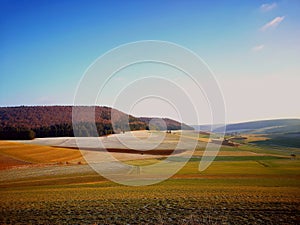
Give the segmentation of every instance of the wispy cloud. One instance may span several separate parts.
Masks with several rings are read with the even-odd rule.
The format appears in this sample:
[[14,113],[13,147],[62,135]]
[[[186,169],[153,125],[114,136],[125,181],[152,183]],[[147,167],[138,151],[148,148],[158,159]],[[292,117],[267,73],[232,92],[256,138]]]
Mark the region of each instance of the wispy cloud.
[[262,50],[265,46],[262,44],[260,45],[254,46],[252,49],[253,52],[258,52]]
[[261,29],[263,31],[267,30],[268,29],[273,28],[279,25],[285,18],[285,16],[280,16],[282,17],[277,17],[275,18],[271,21],[265,24]]
[[261,5],[260,8],[261,11],[264,12],[270,11],[277,7],[277,3],[273,2],[275,3],[263,4]]

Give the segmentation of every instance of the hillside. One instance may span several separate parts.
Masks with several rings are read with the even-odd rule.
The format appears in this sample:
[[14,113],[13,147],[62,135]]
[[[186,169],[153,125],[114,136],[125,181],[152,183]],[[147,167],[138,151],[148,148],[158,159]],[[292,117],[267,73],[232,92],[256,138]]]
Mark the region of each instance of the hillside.
[[[241,134],[253,135],[260,136],[264,136],[263,140],[251,141],[252,144],[263,146],[283,147],[300,148],[300,119],[275,119],[273,120],[266,120],[246,122],[240,123],[230,124],[226,125],[226,135],[238,136]],[[218,133],[225,128],[218,125],[195,125],[193,126],[196,130],[207,131],[211,131],[214,133]]]
[[[163,118],[163,119],[167,126],[167,129],[172,130],[178,130],[178,128],[184,130],[193,130],[194,128],[185,124],[181,124],[178,122],[174,120],[167,118]],[[154,119],[158,119],[156,118],[142,117],[138,118],[143,122],[147,124],[149,124],[150,120]],[[159,121],[158,120],[155,124],[155,126],[159,129],[164,129],[164,124],[159,123]],[[181,128],[178,127],[182,126],[181,127]]]
[[[230,124],[226,126],[226,133],[231,133],[235,132],[244,133],[263,134],[270,133],[285,133],[296,132],[300,132],[300,119],[276,119],[274,120],[266,120],[256,121],[246,122],[240,123]],[[217,128],[212,131],[217,132],[220,130],[220,129]]]
[[[21,106],[19,107],[0,107],[0,139],[31,139],[35,137],[49,137],[70,136],[74,136],[74,132],[72,124],[72,106]],[[95,119],[87,114],[94,107],[88,106],[75,107],[78,114],[79,121],[75,126],[76,132],[76,136],[100,136],[128,130],[138,130],[149,129],[148,123],[152,118],[137,118],[112,108],[99,106],[95,107]],[[181,129],[181,123],[170,119],[164,119],[169,130]],[[129,116],[129,127],[124,126],[121,121],[128,118]],[[97,134],[92,131],[96,122]],[[184,124],[183,125],[183,129],[192,129],[192,128]],[[115,122],[114,127],[112,126],[111,121],[112,115]]]

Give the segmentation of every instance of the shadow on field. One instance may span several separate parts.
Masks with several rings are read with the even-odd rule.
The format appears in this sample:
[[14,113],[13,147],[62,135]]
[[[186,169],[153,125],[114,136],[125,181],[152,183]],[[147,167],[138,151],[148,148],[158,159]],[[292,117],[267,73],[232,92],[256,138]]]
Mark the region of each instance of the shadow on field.
[[187,150],[182,150],[166,149],[162,149],[144,150],[131,149],[119,148],[96,148],[91,148],[87,147],[81,148],[75,147],[57,146],[52,146],[50,147],[59,148],[73,149],[82,150],[92,151],[103,152],[122,153],[136,154],[147,155],[170,155],[174,153],[179,154],[184,152]]

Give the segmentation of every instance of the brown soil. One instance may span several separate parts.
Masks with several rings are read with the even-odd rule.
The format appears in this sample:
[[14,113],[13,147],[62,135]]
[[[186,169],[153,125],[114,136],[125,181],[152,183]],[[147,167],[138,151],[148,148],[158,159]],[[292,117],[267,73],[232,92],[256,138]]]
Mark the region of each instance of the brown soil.
[[0,170],[12,168],[17,167],[29,165],[32,163],[28,162],[11,157],[3,154],[0,154]]
[[[80,148],[80,150],[87,150],[92,151],[105,152],[105,151],[113,153],[125,153],[136,154],[155,155],[171,155],[174,151],[174,149],[163,149],[145,150],[129,149],[121,148],[108,148],[104,149],[86,148]],[[50,147],[55,147],[73,149],[79,149],[76,147],[68,147],[56,146],[52,146]],[[176,152],[177,154],[185,152],[187,150],[176,150]]]

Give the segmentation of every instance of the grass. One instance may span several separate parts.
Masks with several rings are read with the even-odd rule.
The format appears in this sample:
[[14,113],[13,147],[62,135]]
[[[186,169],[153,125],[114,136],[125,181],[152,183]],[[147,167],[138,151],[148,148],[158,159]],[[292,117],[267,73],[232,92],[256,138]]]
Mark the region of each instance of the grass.
[[274,146],[285,147],[296,148],[300,148],[300,133],[288,133],[286,134],[282,134],[278,135],[278,134],[267,135],[267,136],[269,139],[267,140],[255,141],[251,143],[261,146]]
[[[286,158],[285,158],[277,156],[216,156],[214,159],[214,161],[252,161],[263,160],[282,159],[288,159]],[[210,159],[210,157],[191,157],[189,161],[211,160]],[[184,158],[180,157],[173,156],[168,159],[171,161],[179,162],[184,161]]]
[[[70,165],[64,166],[50,165],[0,171],[0,224],[148,224],[298,224],[300,212],[300,159],[292,160],[286,157],[288,149],[281,149],[282,151],[268,147],[258,147],[247,144],[237,148],[226,146],[221,147],[221,152],[234,152],[239,151],[239,155],[223,156],[218,156],[208,169],[202,172],[198,171],[200,157],[194,157],[176,174],[171,178],[156,185],[137,187],[124,186],[111,182],[97,174],[86,165]],[[44,146],[17,144],[10,142],[0,142],[0,153],[21,159],[39,163],[55,162],[61,160],[76,161],[80,159],[79,150],[53,148]],[[132,165],[143,166],[153,164],[162,159],[150,159],[142,160],[138,159],[125,162]],[[241,155],[243,151],[247,153],[251,152],[263,154],[258,156]],[[175,157],[174,160],[180,160],[180,157]],[[200,146],[197,151],[204,150]]]

